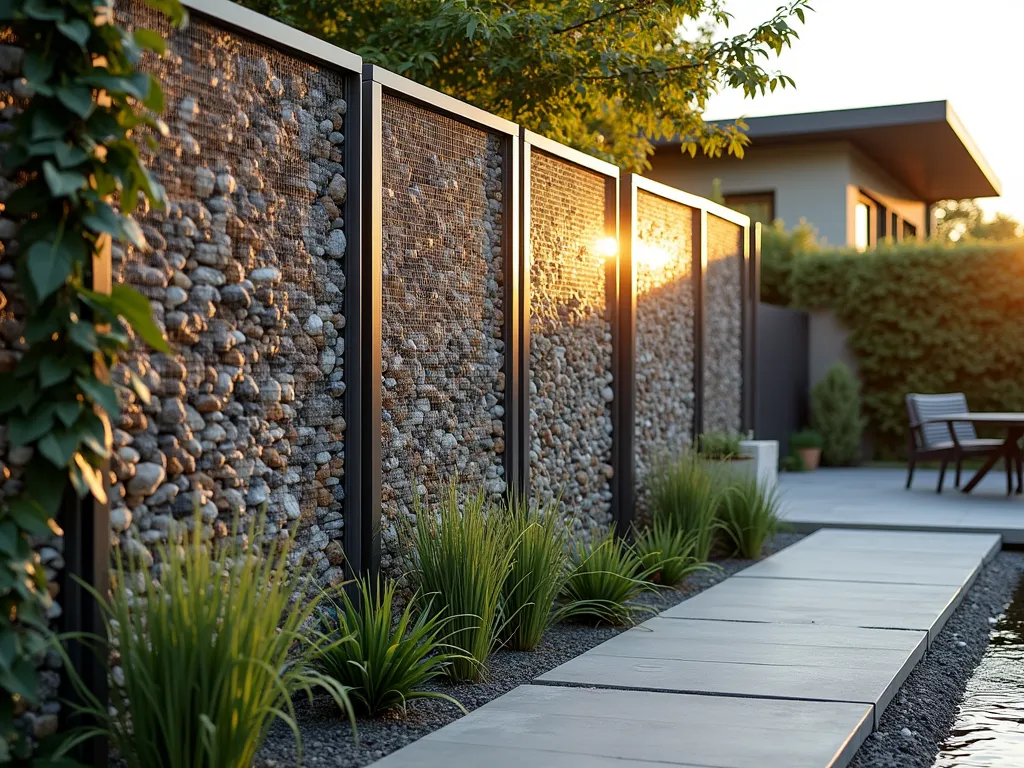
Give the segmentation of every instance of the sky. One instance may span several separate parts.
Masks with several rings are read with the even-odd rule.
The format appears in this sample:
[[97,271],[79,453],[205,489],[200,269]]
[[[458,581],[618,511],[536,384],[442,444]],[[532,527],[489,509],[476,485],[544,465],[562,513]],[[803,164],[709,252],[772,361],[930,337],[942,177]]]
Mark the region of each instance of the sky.
[[[793,47],[766,65],[793,77],[797,85],[754,100],[744,99],[741,92],[725,92],[713,97],[704,116],[709,120],[939,100],[948,100],[1002,184],[1003,196],[981,201],[986,213],[1005,212],[1024,222],[1024,16],[1024,0],[810,0],[814,8]],[[736,17],[729,31],[737,34],[771,17],[783,0],[729,0],[727,8]]]

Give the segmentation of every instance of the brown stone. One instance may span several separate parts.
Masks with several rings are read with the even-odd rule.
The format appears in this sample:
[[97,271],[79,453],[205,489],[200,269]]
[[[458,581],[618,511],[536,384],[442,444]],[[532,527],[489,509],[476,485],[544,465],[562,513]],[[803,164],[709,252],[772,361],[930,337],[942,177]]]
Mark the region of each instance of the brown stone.
[[340,543],[336,540],[331,540],[324,550],[328,560],[332,566],[341,566],[345,561],[343,549]]

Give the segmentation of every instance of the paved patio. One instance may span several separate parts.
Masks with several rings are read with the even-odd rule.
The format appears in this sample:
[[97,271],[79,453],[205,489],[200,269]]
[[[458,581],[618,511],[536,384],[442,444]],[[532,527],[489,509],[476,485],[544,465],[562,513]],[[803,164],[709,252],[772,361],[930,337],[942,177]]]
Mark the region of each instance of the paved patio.
[[819,532],[570,661],[376,763],[380,768],[443,768],[451,765],[548,768],[654,768],[658,766],[736,768],[840,768],[846,766],[987,560],[999,550],[998,535],[832,530]]
[[[971,494],[964,494],[952,487],[953,471],[947,471],[945,488],[942,494],[935,494],[938,473],[934,470],[916,470],[912,490],[904,490],[906,470],[883,468],[821,469],[812,473],[782,473],[780,477],[784,519],[797,531],[808,532],[827,527],[986,533],[1000,534],[1006,544],[1024,544],[1024,496],[1005,494],[1005,476],[997,466]],[[963,480],[965,485],[974,472],[965,470]]]

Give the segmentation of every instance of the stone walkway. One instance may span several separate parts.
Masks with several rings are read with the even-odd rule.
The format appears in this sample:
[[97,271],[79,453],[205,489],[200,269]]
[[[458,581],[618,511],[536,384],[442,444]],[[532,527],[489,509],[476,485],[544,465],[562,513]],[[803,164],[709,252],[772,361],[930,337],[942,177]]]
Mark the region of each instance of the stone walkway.
[[452,765],[497,768],[618,768],[668,766],[731,768],[821,768],[846,766],[984,565],[1000,548],[996,535],[827,530],[815,534],[526,684],[376,763],[381,768],[447,768]]

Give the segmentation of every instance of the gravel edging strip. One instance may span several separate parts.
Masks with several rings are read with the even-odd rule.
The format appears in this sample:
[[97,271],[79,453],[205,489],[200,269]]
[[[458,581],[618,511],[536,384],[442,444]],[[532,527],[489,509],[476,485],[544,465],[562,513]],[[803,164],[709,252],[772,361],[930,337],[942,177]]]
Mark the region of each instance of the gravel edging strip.
[[[406,715],[394,714],[377,718],[360,718],[357,722],[360,745],[354,744],[351,729],[328,698],[320,697],[311,702],[296,701],[296,712],[303,741],[303,765],[336,768],[361,768],[461,717],[463,713],[456,707],[441,700],[421,700],[411,703]],[[454,697],[471,711],[604,642],[626,629],[621,627],[596,627],[566,623],[557,625],[547,632],[540,646],[533,652],[498,651],[488,660],[489,676],[487,681],[474,684],[437,684],[433,689]],[[752,564],[751,560],[731,559],[718,562],[718,568],[693,575],[677,590],[666,590],[646,595],[639,601],[660,612],[720,582]],[[292,733],[280,723],[275,722],[253,768],[283,768],[299,765]],[[763,556],[767,556],[799,541],[803,534],[781,533],[765,545]]]
[[1001,551],[984,569],[928,650],[924,658],[915,668],[883,715],[878,730],[869,736],[850,763],[850,768],[931,768],[942,743],[951,732],[967,683],[988,647],[991,626],[989,620],[1003,612],[1024,572],[1024,551]]

